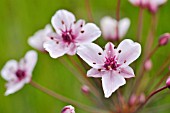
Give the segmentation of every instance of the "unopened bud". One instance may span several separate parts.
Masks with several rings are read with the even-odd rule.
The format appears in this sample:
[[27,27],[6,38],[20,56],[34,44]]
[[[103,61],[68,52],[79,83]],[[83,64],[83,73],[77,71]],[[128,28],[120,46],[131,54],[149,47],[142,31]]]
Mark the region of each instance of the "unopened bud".
[[84,94],[89,94],[90,90],[88,86],[87,85],[83,85],[81,89]]
[[140,94],[139,98],[139,102],[142,103],[144,103],[146,98],[145,99],[145,94],[143,93],[141,94]]
[[170,88],[170,78],[169,76],[166,82],[167,87]]
[[75,113],[75,110],[73,106],[69,105],[67,106],[66,106],[62,109],[61,113]]
[[130,106],[132,106],[136,103],[137,97],[134,93],[130,98],[129,103]]
[[170,33],[166,33],[162,35],[161,35],[159,39],[159,46],[163,46],[167,44],[169,41],[170,37]]
[[152,61],[150,59],[145,61],[144,66],[145,70],[147,71],[151,70],[152,66]]

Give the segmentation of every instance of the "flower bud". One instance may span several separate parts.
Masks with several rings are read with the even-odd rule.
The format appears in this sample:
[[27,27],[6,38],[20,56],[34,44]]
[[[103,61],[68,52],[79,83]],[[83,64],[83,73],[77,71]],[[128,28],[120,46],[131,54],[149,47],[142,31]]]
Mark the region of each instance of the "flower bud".
[[130,106],[132,106],[136,103],[137,97],[134,93],[130,98],[129,103]]
[[145,61],[144,66],[145,70],[147,71],[151,70],[152,66],[152,61],[150,59]]
[[62,110],[61,113],[75,113],[74,107],[70,105],[67,105],[69,106],[65,106]]
[[81,88],[81,91],[85,94],[89,94],[90,90],[88,86],[87,85],[83,85]]
[[170,78],[169,76],[166,82],[167,87],[170,88]]
[[166,33],[162,35],[161,35],[159,39],[159,46],[163,46],[167,44],[170,38],[170,33]]
[[139,101],[140,103],[144,103],[146,99],[145,96],[144,92],[143,94],[142,92],[139,97]]

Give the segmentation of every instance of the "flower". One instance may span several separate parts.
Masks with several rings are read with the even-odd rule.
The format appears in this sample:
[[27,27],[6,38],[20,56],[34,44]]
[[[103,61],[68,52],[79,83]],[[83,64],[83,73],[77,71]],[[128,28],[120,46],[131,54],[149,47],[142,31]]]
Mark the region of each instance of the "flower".
[[105,49],[103,52],[102,48],[97,45],[93,43],[79,47],[78,50],[77,54],[88,64],[92,67],[87,73],[87,76],[90,77],[96,77],[94,78],[102,77],[102,85],[104,92],[106,98],[110,97],[113,92],[126,83],[125,78],[130,78],[135,76],[133,70],[129,65],[139,57],[141,53],[141,47],[139,43],[133,42],[133,41],[129,39],[126,39],[122,41],[117,48],[110,42],[109,42],[105,45]]
[[85,94],[89,94],[90,93],[90,89],[87,85],[83,85],[81,88],[81,91]]
[[70,105],[67,105],[69,106],[65,106],[62,110],[61,113],[75,113],[74,107]]
[[30,82],[32,76],[32,72],[37,61],[37,53],[34,51],[28,51],[25,56],[25,57],[20,60],[20,62],[18,62],[15,60],[10,60],[6,63],[1,72],[2,77],[7,81],[9,82],[6,85],[7,89],[5,93],[6,96],[10,94],[12,94],[21,89],[24,85],[25,84]]
[[89,23],[85,24],[85,21],[80,19],[76,23],[75,21],[75,17],[72,13],[65,10],[58,10],[54,16],[53,16],[51,21],[54,28],[56,32],[51,36],[51,40],[44,43],[44,47],[46,51],[48,51],[51,57],[53,58],[57,58],[65,54],[72,55],[76,54],[77,48],[79,45],[90,43],[95,40],[101,35],[101,31],[100,30],[95,24],[91,23]]
[[170,75],[166,81],[166,85],[169,89],[170,88]]
[[44,52],[45,50],[43,46],[43,43],[46,41],[50,40],[49,36],[47,35],[53,32],[52,28],[50,24],[49,24],[45,26],[45,28],[40,30],[36,32],[33,36],[29,37],[28,42],[29,45],[36,49]]
[[146,8],[152,13],[156,13],[158,9],[159,6],[167,2],[167,0],[129,0],[129,2],[136,6],[143,7],[141,8]]
[[[122,19],[119,21],[116,20],[108,16],[104,17],[103,17],[100,22],[101,26],[102,34],[103,32],[103,37],[107,40],[117,40],[123,37],[124,37],[128,30],[130,25],[130,20],[127,18]],[[117,27],[118,29],[118,35],[117,32]]]

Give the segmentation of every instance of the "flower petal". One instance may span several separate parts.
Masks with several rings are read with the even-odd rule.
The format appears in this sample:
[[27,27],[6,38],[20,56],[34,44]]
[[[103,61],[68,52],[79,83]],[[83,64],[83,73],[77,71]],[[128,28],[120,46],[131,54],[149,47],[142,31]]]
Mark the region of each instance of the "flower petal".
[[1,74],[4,79],[8,81],[12,80],[16,80],[17,78],[15,74],[18,68],[18,64],[16,60],[11,60],[7,62],[1,71]]
[[117,21],[114,19],[108,16],[107,16],[103,18],[102,18],[100,22],[102,32],[103,36],[106,40],[115,40],[116,36],[116,31]]
[[60,34],[61,30],[66,31],[66,30],[70,30],[71,27],[75,20],[75,16],[73,15],[74,14],[66,10],[58,10],[54,15],[52,18],[51,22],[57,33]]
[[100,38],[101,32],[100,30],[95,24],[91,23],[86,23],[88,24],[84,25],[78,36],[75,40],[77,42],[81,44],[91,43],[92,42],[98,38],[99,36]]
[[77,47],[76,44],[72,43],[71,43],[68,48],[69,48],[68,52],[66,53],[69,55],[75,55],[77,51]]
[[94,77],[95,78],[102,77],[104,73],[104,71],[99,70],[101,69],[90,68],[92,69],[88,70],[87,75],[87,77]]
[[118,50],[113,48],[115,47],[113,43],[109,42],[105,45],[105,51],[104,49],[105,57],[110,58],[110,57],[114,57],[117,52],[117,51]]
[[124,78],[128,78],[135,77],[135,75],[133,69],[129,66],[126,67],[121,69],[120,71],[120,75],[124,77]]
[[45,28],[40,30],[36,32],[33,36],[29,37],[28,42],[29,45],[36,49],[41,50],[39,51],[44,51],[43,44],[45,41],[50,40],[49,36],[48,35],[48,34],[53,32],[52,28],[50,24],[49,24],[45,26]]
[[142,0],[129,0],[129,2],[136,6],[139,6],[141,1]]
[[48,41],[43,44],[44,47],[46,51],[48,51],[51,57],[53,58],[57,58],[64,55],[66,52],[67,54],[68,49],[64,43],[62,42],[58,42],[51,40],[52,41]]
[[103,51],[101,47],[96,44],[92,43],[89,44],[83,45],[82,44],[79,48],[78,46],[77,53],[87,64],[88,64],[92,67],[97,68],[101,68],[101,65],[104,65],[104,60]]
[[85,20],[79,19],[81,20],[79,20],[74,24],[73,24],[72,29],[72,33],[76,38],[80,33],[82,32],[80,32],[83,27],[85,24]]
[[115,71],[108,71],[108,73],[105,73],[102,77],[102,84],[104,92],[106,98],[110,97],[112,93],[116,91],[119,87],[125,84],[126,82],[123,76],[121,76]]
[[127,66],[134,61],[140,56],[141,52],[141,45],[139,43],[133,42],[133,41],[129,39],[126,39],[122,41],[119,45],[117,49],[120,53],[118,53],[118,62],[119,64],[123,64],[122,67]]
[[130,19],[126,18],[122,19],[119,21],[119,27],[118,25],[119,31],[118,29],[119,33],[119,37],[121,38],[124,37],[128,30],[130,26]]
[[9,96],[7,95],[12,94],[16,92],[22,88],[24,86],[25,82],[26,81],[22,81],[18,82],[10,82],[6,84],[7,89],[5,93],[5,96]]

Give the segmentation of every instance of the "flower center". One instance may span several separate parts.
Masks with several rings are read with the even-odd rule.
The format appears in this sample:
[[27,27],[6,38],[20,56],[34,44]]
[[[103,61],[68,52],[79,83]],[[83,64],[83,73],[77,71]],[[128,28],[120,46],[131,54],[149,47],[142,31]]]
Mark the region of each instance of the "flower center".
[[25,78],[26,74],[25,75],[25,71],[18,69],[16,73],[15,73],[18,79],[21,80],[24,78]]
[[117,66],[118,67],[121,65],[119,64],[118,64],[116,59],[115,56],[114,57],[108,58],[107,57],[104,65],[104,66],[106,70],[117,70]]
[[74,39],[71,33],[71,31],[67,31],[62,33],[62,37],[64,41],[64,42],[71,43],[73,40]]

